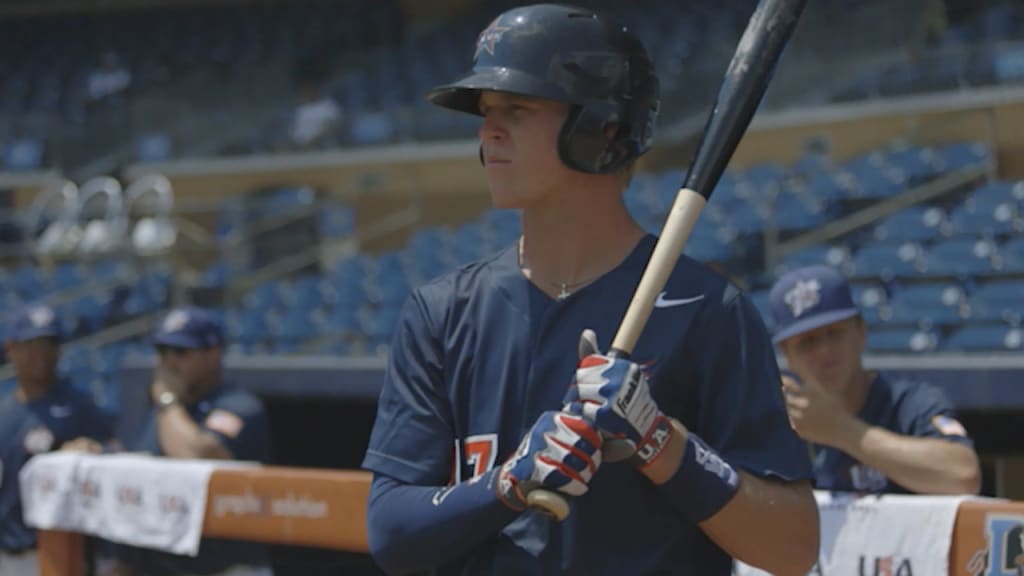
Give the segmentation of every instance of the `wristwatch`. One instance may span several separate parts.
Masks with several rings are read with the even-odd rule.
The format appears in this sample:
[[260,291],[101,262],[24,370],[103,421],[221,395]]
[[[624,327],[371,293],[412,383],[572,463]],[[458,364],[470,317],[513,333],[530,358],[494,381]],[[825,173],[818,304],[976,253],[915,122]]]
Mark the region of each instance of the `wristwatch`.
[[163,391],[158,396],[156,400],[156,405],[158,409],[162,410],[179,403],[177,396],[173,393],[169,391]]

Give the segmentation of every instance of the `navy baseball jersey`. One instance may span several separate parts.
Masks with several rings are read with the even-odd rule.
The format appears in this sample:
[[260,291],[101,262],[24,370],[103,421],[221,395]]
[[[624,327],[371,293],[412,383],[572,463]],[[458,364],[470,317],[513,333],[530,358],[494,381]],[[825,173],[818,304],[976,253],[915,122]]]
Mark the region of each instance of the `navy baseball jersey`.
[[[864,405],[857,416],[867,424],[881,427],[901,435],[939,438],[971,446],[974,446],[962,425],[956,419],[952,404],[941,390],[924,383],[888,379],[879,373],[871,384]],[[814,462],[815,488],[825,490],[882,493],[911,493],[907,489],[891,481],[879,471],[869,466],[862,464],[844,452],[832,447],[814,445]]]
[[74,389],[68,381],[59,380],[44,397],[25,403],[20,402],[12,391],[0,399],[0,550],[17,551],[35,547],[35,531],[24,525],[20,500],[18,473],[21,467],[34,455],[58,449],[62,444],[80,437],[87,437],[102,443],[110,440],[114,437],[112,416],[102,411],[85,395]]
[[[188,409],[189,415],[207,432],[214,434],[231,453],[235,460],[259,461],[265,463],[270,462],[270,441],[268,420],[262,402],[249,392],[222,384],[203,400]],[[148,575],[159,576],[182,574],[211,574],[223,571],[234,565],[263,565],[268,563],[265,546],[259,544],[230,540],[203,538],[197,557],[180,556],[148,550],[120,547],[117,553],[119,558]],[[157,411],[153,410],[136,444],[129,449],[164,456],[160,445],[157,427]]]
[[[399,322],[364,467],[407,484],[430,486],[466,481],[504,462],[542,411],[559,408],[576,369],[578,337],[584,328],[596,329],[602,349],[607,349],[654,247],[655,237],[648,235],[618,267],[562,301],[550,298],[521,275],[515,246],[418,288],[406,303]],[[682,256],[661,295],[631,358],[649,370],[653,395],[663,411],[684,423],[734,466],[754,474],[787,480],[810,479],[811,471],[805,444],[791,431],[784,408],[773,348],[757,311],[736,287],[695,261]],[[709,576],[730,574],[730,559],[697,528],[671,509],[653,484],[629,463],[604,464],[591,482],[588,493],[572,501],[571,515],[561,524],[535,511],[525,512],[469,555],[438,569],[436,574],[660,574]]]

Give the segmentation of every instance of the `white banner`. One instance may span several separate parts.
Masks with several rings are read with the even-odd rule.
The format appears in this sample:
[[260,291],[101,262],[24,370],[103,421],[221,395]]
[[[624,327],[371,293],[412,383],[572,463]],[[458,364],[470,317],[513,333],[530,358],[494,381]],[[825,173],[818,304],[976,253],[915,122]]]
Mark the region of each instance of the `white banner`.
[[206,504],[209,477],[217,466],[239,466],[238,462],[223,462],[200,460],[176,460],[135,454],[105,455],[101,456],[58,452],[33,457],[22,469],[19,477],[26,525],[42,529],[62,529],[92,534],[119,543],[193,556],[198,552]]
[[[958,507],[968,496],[931,496],[909,495],[861,496],[815,491],[819,508],[821,536],[818,566],[808,574],[819,576],[902,576],[948,574],[948,558]],[[737,562],[733,572],[737,576],[766,576],[765,572]]]

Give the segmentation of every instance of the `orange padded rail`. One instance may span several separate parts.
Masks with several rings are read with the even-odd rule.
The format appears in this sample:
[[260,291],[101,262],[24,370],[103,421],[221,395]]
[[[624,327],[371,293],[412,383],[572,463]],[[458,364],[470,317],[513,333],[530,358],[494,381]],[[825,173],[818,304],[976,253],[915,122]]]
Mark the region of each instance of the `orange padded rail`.
[[[356,552],[367,552],[366,511],[371,475],[362,471],[338,471],[273,467],[214,470],[210,478],[203,531],[204,535],[281,544],[308,546]],[[82,535],[70,532],[40,531],[39,538],[40,576],[79,576],[83,575],[82,558]]]

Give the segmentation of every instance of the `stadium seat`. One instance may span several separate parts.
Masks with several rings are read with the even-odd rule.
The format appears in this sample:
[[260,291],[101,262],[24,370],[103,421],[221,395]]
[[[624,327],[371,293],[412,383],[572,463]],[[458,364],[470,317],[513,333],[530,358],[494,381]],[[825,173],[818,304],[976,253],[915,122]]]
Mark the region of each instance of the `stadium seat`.
[[988,203],[968,202],[954,209],[950,216],[952,233],[962,235],[975,235],[979,236],[1006,235],[1015,233],[1024,228],[1020,220],[1016,203],[1009,201],[1005,201],[994,205]]
[[1024,280],[996,280],[976,286],[969,298],[970,320],[978,322],[1000,322],[1005,321],[1020,322],[1024,314]]
[[867,349],[874,352],[889,353],[923,353],[935,351],[940,343],[939,335],[935,332],[926,330],[906,329],[894,328],[890,329],[874,328],[868,332],[867,343]]
[[5,165],[7,169],[14,171],[23,171],[39,169],[42,166],[45,147],[43,141],[38,138],[22,138],[9,143],[5,152]]
[[868,309],[873,309],[888,304],[889,298],[884,286],[876,282],[867,282],[863,283],[852,283],[850,286],[853,299],[856,305],[863,310]]
[[984,184],[975,190],[967,199],[965,203],[979,208],[986,207],[993,208],[1001,204],[1009,202],[1017,204],[1019,208],[1024,206],[1024,181],[992,181]]
[[945,145],[939,151],[944,163],[944,167],[946,171],[954,171],[966,167],[988,162],[990,159],[990,153],[989,149],[985,144],[981,143],[962,142]]
[[940,236],[948,236],[948,230],[949,224],[945,213],[941,208],[932,206],[915,206],[895,213],[885,219],[874,227],[872,232],[875,239],[880,241],[897,242],[903,242],[907,241],[922,242],[934,239]]
[[845,246],[827,245],[817,245],[799,251],[786,256],[774,269],[775,275],[780,275],[790,270],[806,266],[817,265],[827,265],[844,271],[850,259],[849,251]]
[[1019,351],[1024,347],[1024,332],[1018,328],[1010,328],[1006,326],[969,325],[961,328],[952,334],[943,345],[943,350],[970,351],[992,351],[996,350]]
[[900,243],[879,243],[865,246],[856,251],[851,262],[851,274],[856,277],[876,277],[887,278],[914,276],[919,275],[923,258],[923,250],[919,244],[910,242]]
[[937,242],[926,250],[924,261],[924,274],[928,276],[951,276],[966,277],[989,274],[993,272],[994,259],[996,255],[996,247],[994,243],[986,239],[960,236]]
[[898,286],[894,288],[890,301],[891,316],[889,320],[891,323],[919,325],[923,326],[956,324],[962,321],[962,307],[965,303],[965,293],[960,285],[952,283],[928,283]]

